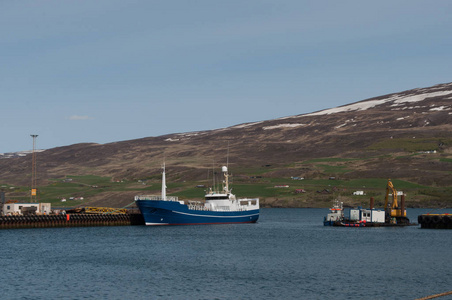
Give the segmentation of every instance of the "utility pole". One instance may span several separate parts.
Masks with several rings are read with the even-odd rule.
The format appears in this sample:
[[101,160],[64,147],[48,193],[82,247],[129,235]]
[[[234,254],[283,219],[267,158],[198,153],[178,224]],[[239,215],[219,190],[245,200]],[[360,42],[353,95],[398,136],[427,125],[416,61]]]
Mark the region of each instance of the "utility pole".
[[34,134],[30,135],[33,139],[32,161],[32,176],[30,200],[30,202],[37,202],[37,179],[36,160],[36,151],[35,153],[36,147],[36,137],[37,139],[38,135],[32,135]]

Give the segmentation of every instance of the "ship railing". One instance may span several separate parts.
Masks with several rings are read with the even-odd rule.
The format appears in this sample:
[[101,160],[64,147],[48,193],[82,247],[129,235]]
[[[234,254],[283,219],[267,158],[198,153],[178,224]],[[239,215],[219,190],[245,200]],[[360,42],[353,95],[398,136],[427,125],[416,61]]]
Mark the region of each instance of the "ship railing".
[[188,208],[191,210],[205,211],[210,210],[206,207],[205,207],[204,203],[200,201],[196,201],[190,200],[188,202]]
[[228,206],[217,206],[215,209],[215,211],[246,211],[250,210],[250,207],[248,206],[243,205],[243,206],[230,207]]
[[206,207],[202,205],[190,204],[188,205],[188,209],[193,210],[204,211],[208,211],[211,210]]
[[166,196],[166,198],[164,198],[158,195],[138,195],[140,196],[135,196],[135,201],[138,200],[147,200],[164,201],[172,201],[179,202],[178,197],[176,196]]
[[[246,211],[255,209],[259,208],[259,198],[241,198],[243,199],[238,199],[239,201],[238,205],[233,205],[233,207],[229,206],[220,206],[216,205],[214,209],[216,211]],[[204,202],[189,200],[187,206],[188,204],[188,209],[192,210],[205,211],[209,211],[213,210],[208,206],[205,206]]]

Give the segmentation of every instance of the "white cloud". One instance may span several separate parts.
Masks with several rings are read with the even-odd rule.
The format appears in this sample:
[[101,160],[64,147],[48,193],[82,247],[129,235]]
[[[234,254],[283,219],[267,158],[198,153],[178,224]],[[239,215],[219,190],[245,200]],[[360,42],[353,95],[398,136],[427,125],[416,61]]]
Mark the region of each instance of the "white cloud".
[[76,121],[83,120],[89,120],[94,118],[87,116],[73,115],[67,118],[70,120],[74,120]]

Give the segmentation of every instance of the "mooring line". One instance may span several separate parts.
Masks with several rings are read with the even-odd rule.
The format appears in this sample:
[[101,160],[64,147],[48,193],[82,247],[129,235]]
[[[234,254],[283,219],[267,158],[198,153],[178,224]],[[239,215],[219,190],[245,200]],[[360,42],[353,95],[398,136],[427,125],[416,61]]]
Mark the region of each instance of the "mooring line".
[[418,300],[425,300],[432,299],[445,296],[450,295],[452,295],[452,291],[448,291],[450,292],[446,292],[442,293],[429,296],[421,298],[415,299]]

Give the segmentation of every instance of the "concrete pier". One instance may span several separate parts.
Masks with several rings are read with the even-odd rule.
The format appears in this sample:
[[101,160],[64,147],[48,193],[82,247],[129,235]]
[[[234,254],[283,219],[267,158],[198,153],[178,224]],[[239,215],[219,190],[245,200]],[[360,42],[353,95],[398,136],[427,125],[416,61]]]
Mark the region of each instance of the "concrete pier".
[[144,225],[144,219],[140,213],[120,214],[79,214],[44,215],[12,216],[0,216],[0,229],[23,228],[37,228],[60,227],[72,227],[95,226],[121,226],[140,225]]
[[418,215],[418,222],[421,226],[421,228],[432,229],[452,229],[452,215],[448,214],[426,214],[422,215]]

